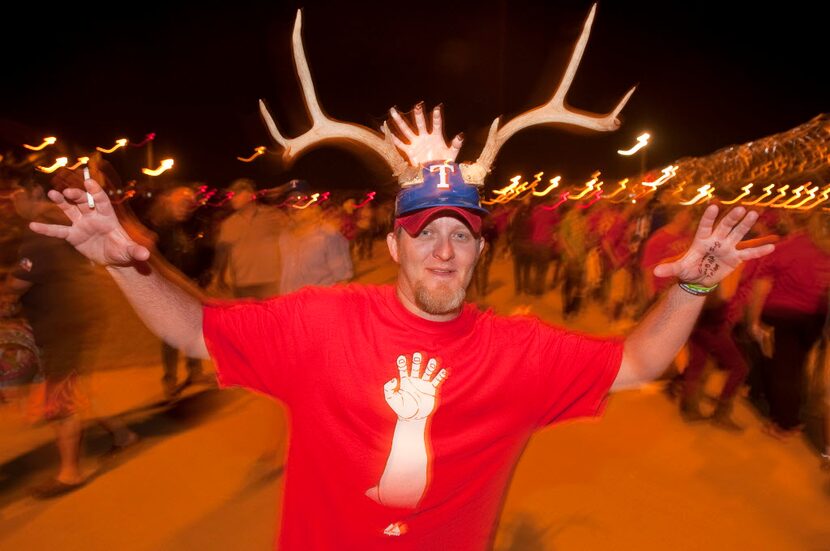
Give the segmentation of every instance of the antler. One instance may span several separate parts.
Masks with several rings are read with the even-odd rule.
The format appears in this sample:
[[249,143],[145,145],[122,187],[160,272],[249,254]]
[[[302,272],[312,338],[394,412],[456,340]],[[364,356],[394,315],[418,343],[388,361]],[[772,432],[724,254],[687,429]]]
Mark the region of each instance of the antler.
[[259,101],[260,111],[266,125],[275,141],[283,147],[283,159],[289,163],[305,150],[329,141],[346,140],[367,146],[381,156],[389,165],[396,176],[405,172],[409,166],[396,149],[391,140],[391,135],[385,122],[382,127],[382,135],[364,126],[335,120],[327,116],[319,105],[302,43],[301,31],[302,15],[298,9],[292,39],[294,58],[297,72],[303,92],[307,110],[312,120],[312,128],[297,138],[286,138],[280,132],[262,100]]
[[501,146],[514,134],[522,129],[541,124],[560,123],[569,124],[599,131],[613,131],[621,126],[617,116],[637,87],[632,87],[614,109],[609,114],[601,115],[570,110],[565,104],[565,99],[577,70],[589,38],[590,31],[596,10],[596,4],[594,4],[584,25],[582,33],[576,45],[563,78],[553,96],[546,104],[526,112],[511,120],[499,129],[500,116],[493,121],[483,151],[475,164],[488,173]]

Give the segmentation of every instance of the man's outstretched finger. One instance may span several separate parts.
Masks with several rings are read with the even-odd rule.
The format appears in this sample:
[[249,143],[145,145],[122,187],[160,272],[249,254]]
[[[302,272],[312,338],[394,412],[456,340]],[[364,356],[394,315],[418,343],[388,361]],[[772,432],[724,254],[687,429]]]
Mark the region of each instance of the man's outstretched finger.
[[734,226],[728,236],[728,239],[735,243],[739,242],[750,230],[757,220],[759,215],[754,211],[749,211],[744,216],[739,223]]
[[69,236],[70,226],[51,224],[47,224],[36,222],[31,222],[28,227],[34,232],[45,236],[65,239]]
[[774,251],[776,245],[770,244],[766,244],[760,246],[748,248],[737,251],[740,260],[747,261],[767,255]]
[[93,197],[95,208],[100,214],[105,215],[114,214],[114,210],[108,195],[95,179],[89,179],[84,182],[84,185],[88,193]]
[[739,206],[729,211],[720,221],[714,231],[713,234],[716,239],[725,240],[744,217],[746,210],[745,208]]
[[712,233],[719,208],[715,205],[709,205],[704,212],[699,223],[697,231],[695,235],[695,239],[707,239]]
[[67,202],[62,193],[55,190],[50,190],[47,194],[50,200],[54,203],[61,209],[71,222],[74,222],[82,218],[82,214],[75,205]]

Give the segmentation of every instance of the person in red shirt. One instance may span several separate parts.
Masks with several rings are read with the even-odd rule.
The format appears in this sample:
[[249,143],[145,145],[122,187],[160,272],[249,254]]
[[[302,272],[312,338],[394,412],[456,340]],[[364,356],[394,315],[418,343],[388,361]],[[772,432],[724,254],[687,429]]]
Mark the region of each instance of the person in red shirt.
[[830,240],[822,230],[822,222],[819,216],[808,220],[796,219],[796,215],[788,213],[781,218],[789,234],[777,246],[773,254],[758,261],[754,274],[752,294],[748,310],[748,331],[761,349],[760,371],[765,395],[770,407],[770,422],[765,428],[767,434],[777,438],[785,438],[797,433],[801,425],[800,414],[805,362],[809,351],[821,335],[827,312],[827,298],[830,285]]
[[281,399],[291,411],[292,426],[286,474],[280,546],[284,549],[382,549],[394,542],[399,549],[484,549],[491,543],[498,513],[513,469],[534,430],[570,419],[600,415],[609,390],[632,386],[659,376],[689,335],[709,290],[743,261],[768,253],[773,247],[735,249],[757,216],[738,207],[717,221],[718,207],[706,209],[692,244],[679,260],[655,267],[655,274],[682,282],[668,288],[652,310],[625,339],[600,339],[564,330],[530,317],[501,317],[463,302],[484,242],[479,233],[486,212],[480,205],[478,188],[463,180],[463,167],[454,163],[461,139],[447,145],[440,130],[440,112],[435,113],[432,132],[426,131],[422,107],[415,108],[416,133],[393,111],[393,118],[410,143],[398,143],[420,181],[403,187],[397,198],[395,228],[387,237],[388,248],[399,269],[396,285],[312,288],[262,301],[230,302],[205,301],[170,280],[147,248],[134,241],[121,225],[99,183],[89,178],[83,184],[95,202],[91,209],[82,190],[51,191],[49,196],[64,212],[72,225],[32,224],[32,230],[65,240],[109,271],[147,325],[162,339],[198,358],[214,357],[221,386],[242,386]]

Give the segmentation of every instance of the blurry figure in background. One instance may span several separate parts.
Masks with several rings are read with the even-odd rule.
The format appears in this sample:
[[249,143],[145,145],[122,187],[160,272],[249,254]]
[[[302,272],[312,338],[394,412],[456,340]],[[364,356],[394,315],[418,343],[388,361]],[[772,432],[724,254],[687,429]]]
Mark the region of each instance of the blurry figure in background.
[[830,471],[830,289],[828,289],[827,313],[823,329],[823,339],[821,351],[823,355],[819,358],[817,363],[822,371],[821,376],[821,380],[823,384],[823,431],[824,449],[821,455],[821,467],[823,470]]
[[794,435],[801,429],[800,413],[805,364],[808,353],[822,333],[828,308],[827,297],[830,284],[830,237],[823,230],[822,216],[815,216],[808,221],[794,219],[796,215],[787,213],[781,216],[788,233],[772,254],[758,262],[748,312],[748,331],[761,349],[760,372],[769,406],[770,421],[764,428],[768,435],[781,439]]
[[[147,215],[147,225],[155,234],[155,247],[161,255],[184,275],[204,289],[210,282],[210,266],[212,262],[209,252],[210,248],[204,237],[205,229],[194,214],[198,206],[194,190],[189,187],[180,185],[172,188],[157,196]],[[161,347],[163,370],[162,384],[166,397],[174,397],[192,383],[207,382],[210,378],[203,376],[201,359],[185,357],[187,376],[180,385],[177,374],[180,352],[163,341]]]
[[[688,344],[690,353],[688,365],[682,375],[682,383],[683,389],[679,407],[681,415],[685,421],[697,421],[709,418],[700,411],[700,401],[705,380],[704,373],[707,358],[711,356],[717,363],[719,368],[727,372],[728,376],[720,393],[716,407],[710,419],[714,426],[737,432],[744,429],[732,419],[734,398],[747,376],[749,368],[741,352],[732,337],[732,327],[728,320],[727,313],[729,305],[721,293],[724,287],[720,287],[708,296],[704,308],[689,339]],[[738,275],[737,271],[730,275]]]
[[567,320],[571,316],[578,315],[584,293],[584,274],[587,256],[586,241],[587,226],[582,214],[582,209],[567,205],[568,211],[562,219],[558,236],[560,249],[562,253],[562,266],[564,281],[562,287],[563,318]]
[[353,260],[356,259],[356,252],[357,222],[356,201],[352,198],[348,198],[343,204],[341,209],[340,232],[348,242],[350,255]]
[[515,208],[510,219],[509,230],[509,243],[513,258],[514,274],[514,295],[531,292],[530,272],[533,259],[531,245],[531,236],[532,228],[530,220],[531,214],[530,196],[528,193]]
[[484,298],[488,292],[490,268],[494,258],[499,235],[497,226],[492,216],[488,216],[482,220],[481,235],[485,240],[485,246],[483,250],[479,261],[476,267],[473,279],[474,289],[479,298]]
[[597,231],[601,237],[602,258],[608,276],[604,278],[606,289],[605,299],[607,312],[611,318],[616,321],[620,318],[626,305],[631,304],[633,296],[633,281],[635,276],[632,265],[633,251],[631,245],[630,227],[625,212],[615,205],[611,204],[606,207],[604,216],[600,219]]
[[318,206],[314,204],[308,205],[309,199],[308,194],[298,191],[289,193],[288,220],[286,230],[281,233],[278,240],[282,264],[280,294],[289,293],[308,285],[319,286],[327,286],[349,281],[353,276],[353,266],[348,242],[338,229],[334,221],[326,220]]
[[[18,266],[7,280],[5,291],[18,295],[26,318],[31,324],[39,350],[45,385],[45,399],[40,413],[45,420],[53,422],[60,459],[59,470],[55,477],[33,488],[31,493],[38,498],[49,498],[64,494],[82,486],[87,480],[80,465],[83,416],[90,409],[89,399],[81,387],[81,375],[92,360],[97,345],[92,329],[102,322],[103,314],[95,298],[95,266],[65,241],[49,238],[27,231],[20,248]],[[27,181],[14,195],[15,208],[23,220],[50,223],[67,223],[67,217],[47,198],[42,186]],[[139,436],[115,418],[100,418],[96,421],[113,436],[113,447],[109,453],[121,451],[139,440]],[[28,349],[31,343],[24,335],[20,343]],[[106,179],[95,169],[95,179]],[[76,176],[77,186],[81,186],[81,178]]]
[[533,207],[530,216],[530,230],[529,247],[531,259],[532,276],[530,278],[530,293],[540,297],[545,291],[546,278],[551,261],[558,263],[556,257],[558,253],[556,249],[556,228],[559,222],[559,214],[557,210],[550,208],[545,202],[540,202]]
[[7,290],[9,285],[10,273],[4,272],[0,278],[0,404],[11,401],[21,396],[25,387],[33,381],[40,370],[39,352],[35,343],[33,331],[27,320],[23,317],[18,295]]
[[371,259],[373,252],[373,242],[375,230],[374,223],[375,223],[373,201],[370,200],[355,210],[356,218],[356,237],[355,235],[357,260]]
[[394,202],[387,200],[378,203],[375,205],[374,214],[374,234],[375,238],[385,239],[385,236],[393,229],[394,215]]
[[213,278],[219,291],[225,291],[237,298],[247,297],[264,298],[278,294],[281,274],[278,236],[286,224],[286,215],[276,207],[259,203],[255,198],[256,186],[252,180],[242,178],[233,182],[229,189],[233,194],[229,202],[234,213],[220,223],[214,257]]

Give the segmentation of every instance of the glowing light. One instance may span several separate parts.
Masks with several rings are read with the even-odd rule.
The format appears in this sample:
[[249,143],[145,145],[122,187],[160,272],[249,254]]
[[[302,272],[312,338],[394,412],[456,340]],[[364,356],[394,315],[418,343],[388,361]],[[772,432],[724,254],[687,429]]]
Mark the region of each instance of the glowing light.
[[142,141],[138,143],[131,143],[130,146],[133,147],[140,147],[144,145],[150,141],[152,141],[155,139],[156,135],[155,133],[149,133],[145,135],[145,139]]
[[493,193],[497,195],[503,195],[507,193],[511,192],[518,186],[521,179],[521,175],[517,175],[510,179],[512,183],[505,187],[498,190],[493,190]]
[[729,205],[733,204],[749,194],[751,189],[754,185],[752,182],[741,188],[742,193],[737,196],[732,200],[728,201],[722,201],[722,204]]
[[776,185],[771,184],[763,188],[764,193],[753,201],[745,202],[741,203],[746,206],[751,206],[756,205],[763,199],[769,196]]
[[[136,193],[137,192],[133,189],[134,190],[129,190],[125,193],[123,195],[120,199],[111,199],[111,203],[114,204],[120,204],[133,197]],[[121,193],[121,190],[118,190],[119,194]]]
[[57,141],[56,137],[46,137],[40,145],[36,146],[31,146],[23,143],[23,147],[33,151],[39,151],[50,145],[53,145]]
[[304,209],[308,207],[315,202],[316,202],[320,195],[319,193],[316,193],[312,194],[308,202],[304,205],[292,204],[291,207],[293,208],[300,209]]
[[569,199],[569,193],[570,192],[566,191],[560,194],[560,198],[558,202],[550,206],[542,206],[541,208],[545,210],[554,210],[560,206]]
[[541,197],[546,195],[558,186],[562,176],[557,176],[549,180],[550,184],[544,191],[540,192],[534,191],[532,192],[534,196]]
[[100,147],[96,147],[96,150],[107,154],[112,153],[118,149],[126,146],[128,142],[127,138],[123,138],[116,140],[115,145],[109,149],[105,149]]
[[628,156],[632,155],[647,145],[648,145],[651,134],[645,133],[638,137],[637,138],[637,143],[633,147],[627,150],[618,150],[617,153],[624,156]]
[[[355,206],[355,210],[364,206],[374,199],[376,192],[372,191],[367,193],[367,198],[359,204]],[[320,194],[316,194],[314,195],[318,195]]]
[[247,158],[237,157],[238,160],[244,162],[251,162],[258,157],[265,153],[266,147],[264,146],[259,146],[254,149],[255,153],[253,155]]
[[56,159],[54,164],[49,167],[45,167],[39,166],[35,167],[40,171],[46,173],[51,173],[61,167],[65,167],[68,163],[68,157],[60,157]]
[[583,204],[577,205],[579,209],[585,209],[591,206],[601,199],[603,193],[601,189],[598,189],[593,195],[592,200],[587,203]]
[[79,157],[74,165],[67,167],[68,169],[73,170],[77,169],[79,167],[88,163],[89,159],[89,157]]
[[698,194],[694,197],[688,201],[679,203],[682,205],[692,205],[697,203],[705,199],[711,199],[714,193],[715,187],[710,184],[707,184],[698,188]]
[[626,178],[619,182],[619,186],[620,186],[615,192],[605,198],[610,199],[611,199],[622,191],[626,189],[626,184],[630,181],[628,180],[630,179]]
[[161,161],[159,168],[155,169],[142,168],[142,173],[151,176],[157,176],[170,169],[174,164],[174,159],[165,159]]
[[784,198],[788,189],[789,189],[789,185],[785,185],[777,190],[778,196],[764,203],[757,203],[757,206],[761,207],[770,206],[775,202],[779,200]]
[[803,185],[793,190],[793,197],[782,203],[776,204],[775,207],[780,208],[785,207],[801,197],[801,193],[806,187],[806,185]]
[[582,198],[590,192],[594,191],[600,172],[598,171],[592,174],[592,179],[585,183],[585,188],[582,192],[576,195],[569,197],[570,200],[578,200]]
[[830,198],[830,183],[823,188],[819,197],[815,202],[809,205],[802,206],[800,210],[809,210],[824,202],[828,201]]
[[816,193],[819,189],[819,186],[815,186],[805,191],[807,191],[808,196],[797,204],[784,207],[790,209],[797,209],[803,207],[806,203],[811,201],[816,198]]
[[662,176],[658,177],[654,182],[650,182],[642,181],[641,185],[651,188],[651,191],[655,191],[657,187],[658,187],[676,175],[676,170],[678,167],[674,165],[670,165],[662,170]]

